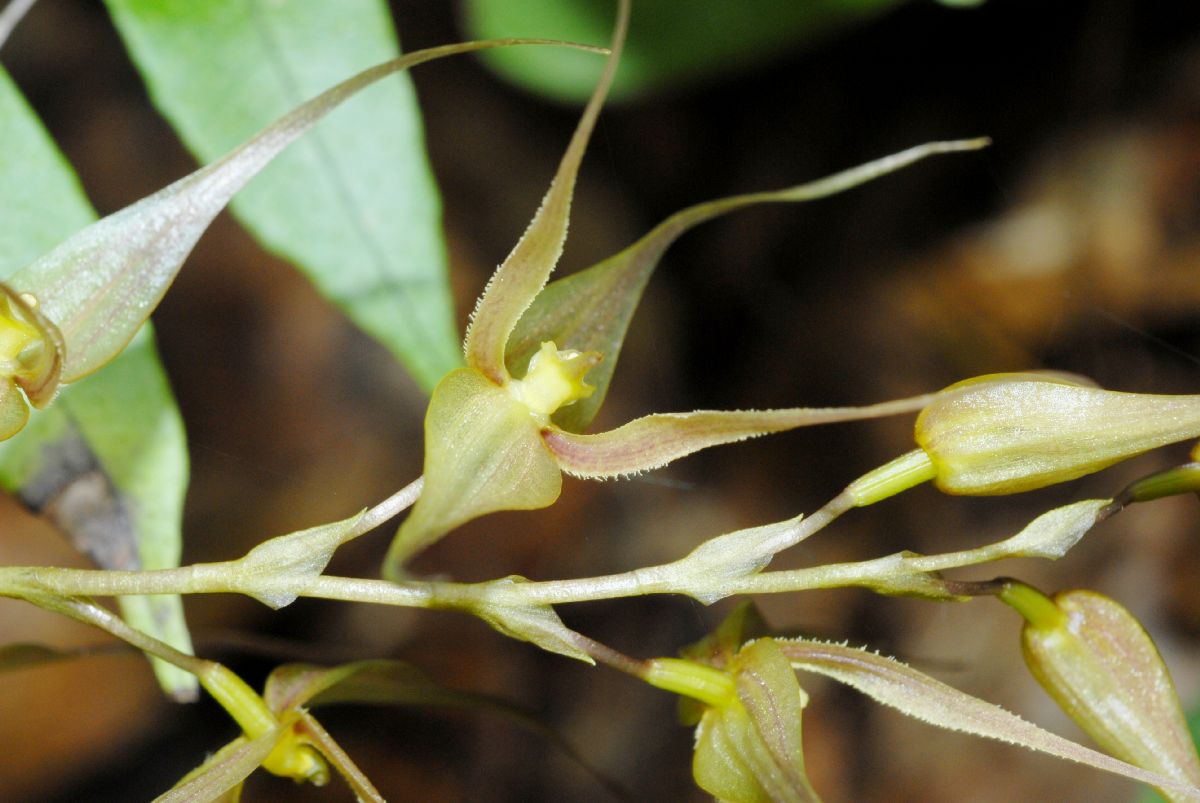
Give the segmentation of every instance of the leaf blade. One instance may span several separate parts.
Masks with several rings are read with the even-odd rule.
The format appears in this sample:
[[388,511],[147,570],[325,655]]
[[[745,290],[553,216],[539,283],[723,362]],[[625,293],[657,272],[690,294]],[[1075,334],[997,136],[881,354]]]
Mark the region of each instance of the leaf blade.
[[[147,328],[133,345],[109,369],[63,391],[56,405],[38,413],[32,426],[0,446],[0,485],[29,499],[30,484],[51,458],[47,455],[72,438],[80,438],[85,460],[102,471],[112,497],[127,500],[130,511],[116,536],[143,569],[177,567],[181,549],[182,504],[187,482],[187,446],[181,419],[155,351],[152,333]],[[5,73],[0,68],[0,140],[5,143],[0,160],[0,275],[5,275],[95,218],[72,170]],[[119,602],[129,623],[185,652],[192,650],[181,601],[177,596],[127,597]],[[193,699],[199,692],[194,677],[153,658],[154,669],[165,689],[179,699]]]
[[[232,202],[232,210],[264,246],[295,264],[352,320],[386,346],[427,390],[445,373],[461,363],[440,225],[441,201],[425,152],[422,125],[411,80],[401,75],[347,104],[302,142],[282,155]],[[160,0],[108,0],[107,6],[149,88],[152,99],[201,162],[213,161],[280,115],[348,75],[399,56],[399,48],[386,5],[378,0],[348,0],[334,4],[308,0],[283,4],[230,2],[168,2],[169,14]]]

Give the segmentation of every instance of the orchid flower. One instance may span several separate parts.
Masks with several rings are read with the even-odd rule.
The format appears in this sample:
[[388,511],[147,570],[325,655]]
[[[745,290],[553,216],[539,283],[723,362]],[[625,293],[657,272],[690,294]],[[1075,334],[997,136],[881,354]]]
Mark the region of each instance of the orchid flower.
[[730,211],[758,203],[809,200],[842,191],[933,154],[983,147],[985,140],[929,143],[808,184],[777,191],[737,196],[694,206],[677,213],[620,253],[588,269],[546,285],[564,246],[575,179],[589,138],[616,69],[627,25],[629,4],[622,1],[608,61],[538,211],[523,236],[492,277],[477,304],[464,340],[465,366],[450,373],[435,387],[425,419],[425,490],[393,542],[384,566],[384,576],[400,580],[406,560],[458,525],[492,511],[547,508],[559,497],[562,472],[585,478],[610,478],[654,469],[701,449],[812,424],[868,418],[920,410],[931,397],[923,396],[862,407],[668,413],[645,416],[605,433],[583,434],[605,396],[628,324],[650,274],[667,247],[689,228]]
[[222,157],[157,192],[86,227],[0,283],[0,441],[12,437],[26,425],[30,405],[40,409],[52,402],[61,386],[81,379],[107,365],[130,343],[163,298],[197,241],[237,192],[291,144],[347,100],[382,79],[431,60],[491,48],[518,45],[553,45],[595,51],[591,46],[541,39],[509,39],[459,43],[420,50],[364,70],[300,105]]
[[[1001,495],[1027,491],[1088,475],[1150,450],[1200,436],[1200,395],[1167,395],[1120,392],[1101,389],[1083,377],[1052,372],[990,374],[958,382],[938,393],[915,421],[914,435],[918,448],[857,479],[846,491],[853,505],[863,507],[930,479],[944,493],[959,495]],[[1158,493],[1176,493],[1189,482],[1187,471],[1154,481]],[[1145,498],[1154,498],[1151,487],[1140,490]]]
[[[1166,665],[1148,633],[1129,611],[1112,599],[1092,591],[1072,590],[1049,597],[1018,581],[1004,581],[997,597],[1017,610],[1027,620],[1021,634],[1022,652],[1031,673],[1067,714],[1109,754],[1192,787],[1200,787],[1200,756],[1189,732],[1177,692]],[[1169,801],[1187,799],[1169,790],[1159,789]]]
[[[937,727],[1012,744],[1153,785],[1174,800],[1200,800],[1194,751],[1177,714],[1176,697],[1155,650],[1137,623],[1122,612],[1114,616],[1112,603],[1096,607],[1091,601],[1060,610],[1043,597],[1044,603],[1034,601],[1034,633],[1023,635],[1027,658],[1041,662],[1035,672],[1057,699],[1080,703],[1090,718],[1122,718],[1088,729],[1116,759],[1044,730],[995,705],[963,693],[900,662],[862,648],[798,638],[761,637],[766,626],[748,601],[737,606],[713,634],[684,650],[681,658],[657,658],[630,668],[648,684],[681,695],[681,721],[697,727],[692,773],[698,785],[721,800],[755,803],[768,800],[807,803],[821,800],[806,776],[801,739],[801,714],[809,699],[792,670],[820,674],[854,688],[886,706]],[[1029,610],[1028,587],[1021,586],[1020,600],[1000,596],[1026,614]],[[1066,622],[1068,616],[1088,620],[1081,628]],[[1127,713],[1130,706],[1150,709],[1142,716]],[[1170,726],[1166,734],[1155,729]]]

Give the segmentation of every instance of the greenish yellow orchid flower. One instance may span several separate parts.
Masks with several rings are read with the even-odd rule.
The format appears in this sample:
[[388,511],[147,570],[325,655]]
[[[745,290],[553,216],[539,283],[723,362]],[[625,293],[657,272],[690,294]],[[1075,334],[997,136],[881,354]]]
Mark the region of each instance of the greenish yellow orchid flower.
[[[1020,582],[1008,581],[998,596],[1027,619],[1021,635],[1024,658],[1033,675],[1064,711],[1108,753],[1134,765],[1161,774],[1193,788],[1200,787],[1200,757],[1190,735],[1175,687],[1159,652],[1141,624],[1121,604],[1095,592],[1080,590],[1062,592],[1051,598]],[[1169,800],[1196,800],[1195,796],[1159,788]]]
[[29,293],[21,294],[0,283],[0,440],[9,438],[24,427],[29,417],[29,404],[39,409],[48,405],[58,390],[65,351],[63,338],[57,327],[39,311],[37,299]]
[[684,658],[659,658],[647,662],[641,678],[652,686],[680,694],[680,717],[684,724],[697,726],[692,772],[697,785],[720,800],[741,803],[766,803],[770,801],[814,802],[820,800],[807,777],[802,750],[801,715],[808,700],[791,665],[774,639],[762,638],[746,642],[749,636],[766,630],[753,605],[743,602],[729,615],[716,632],[684,650]]
[[919,448],[853,482],[848,491],[858,506],[872,503],[929,479],[945,493],[967,495],[996,495],[1023,492],[1087,475],[1151,449],[1200,436],[1200,395],[1154,395],[1103,390],[1075,376],[1049,373],[1015,373],[988,375],[960,382],[938,393],[917,418],[914,435]]
[[799,638],[758,637],[766,628],[749,603],[739,604],[713,634],[683,651],[684,658],[660,658],[645,662],[632,672],[649,684],[681,695],[681,720],[697,727],[693,772],[696,783],[719,799],[744,803],[820,800],[806,777],[801,741],[801,716],[808,699],[792,670],[816,673],[857,689],[877,702],[933,726],[1016,745],[1153,785],[1174,800],[1200,800],[1196,760],[1162,661],[1138,624],[1114,603],[1084,591],[1051,601],[1019,583],[1010,582],[999,596],[1029,618],[1025,636],[1026,654],[1040,679],[1049,674],[1051,691],[1062,704],[1081,703],[1098,723],[1080,723],[1117,758],[1087,748],[1042,729],[997,706],[957,690],[902,663],[865,649]]
[[547,508],[559,497],[562,472],[585,478],[616,477],[653,469],[704,448],[812,424],[859,419],[919,410],[931,397],[925,396],[864,407],[667,413],[643,417],[608,432],[584,434],[604,398],[627,326],[650,274],[668,245],[689,228],[732,210],[759,203],[809,200],[841,191],[933,154],[983,147],[983,140],[931,143],[808,184],[779,191],[750,194],[702,204],[677,213],[622,252],[586,270],[546,285],[564,246],[576,173],[619,60],[629,9],[622,3],[609,60],[541,205],[523,236],[495,273],[478,302],[464,341],[466,366],[448,374],[434,390],[425,420],[424,491],[393,542],[384,566],[384,577],[402,579],[406,560],[456,526],[492,511]]

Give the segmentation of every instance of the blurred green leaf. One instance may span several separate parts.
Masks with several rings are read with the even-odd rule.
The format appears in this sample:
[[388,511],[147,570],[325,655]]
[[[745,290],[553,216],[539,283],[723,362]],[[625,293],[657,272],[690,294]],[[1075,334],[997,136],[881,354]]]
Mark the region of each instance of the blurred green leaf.
[[[0,483],[36,509],[45,510],[70,539],[105,567],[154,569],[176,567],[180,557],[182,504],[188,476],[187,449],[181,420],[157,357],[151,332],[147,327],[129,348],[105,370],[65,389],[52,408],[39,412],[26,430],[0,445]],[[5,276],[95,219],[75,176],[8,77],[0,70],[0,227],[0,274]],[[191,650],[181,602],[174,596],[122,597],[121,608],[129,623],[181,650]],[[154,667],[164,687],[177,698],[190,699],[198,693],[194,677],[157,660]]]
[[[640,0],[635,5],[626,49],[612,94],[614,99],[628,98],[671,87],[692,84],[764,62],[898,4],[900,0],[745,0],[736,3],[725,0]],[[474,38],[511,35],[550,36],[595,44],[606,41],[616,9],[614,0],[468,0],[465,4],[466,28]],[[560,100],[581,101],[588,96],[599,72],[594,61],[566,53],[507,52],[485,55],[485,61],[509,80],[522,87]]]
[[[447,279],[438,194],[424,154],[422,128],[413,90],[407,77],[396,76],[351,102],[272,164],[232,202],[232,210],[267,248],[295,263],[361,327],[385,344],[427,390],[461,361]],[[301,102],[362,69],[398,56],[398,47],[385,4],[376,0],[293,0],[287,3],[246,3],[239,0],[108,0],[107,4],[156,104],[200,161],[210,162]]]

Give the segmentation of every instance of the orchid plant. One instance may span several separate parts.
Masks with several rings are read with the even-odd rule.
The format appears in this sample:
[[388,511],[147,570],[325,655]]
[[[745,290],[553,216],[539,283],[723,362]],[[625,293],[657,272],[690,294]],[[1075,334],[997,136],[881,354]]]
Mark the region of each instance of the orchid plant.
[[[853,407],[658,413],[601,433],[586,433],[606,396],[631,318],[659,258],[679,236],[701,223],[754,204],[808,201],[852,188],[933,155],[979,149],[983,138],[929,143],[799,186],[702,203],[675,214],[612,258],[550,283],[565,242],[577,172],[618,65],[631,11],[629,0],[621,0],[610,46],[516,39],[473,42],[418,51],[363,71],[306,102],[224,157],[128,208],[87,226],[7,277],[0,287],[0,436],[36,454],[38,418],[71,399],[73,387],[88,375],[105,376],[141,331],[204,230],[247,182],[330,112],[374,82],[432,59],[496,47],[565,46],[606,56],[605,67],[532,223],[483,290],[463,342],[464,361],[434,383],[425,419],[424,474],[384,501],[346,518],[266,540],[239,558],[215,563],[74,569],[34,566],[0,566],[0,592],[102,629],[152,658],[166,691],[184,700],[201,688],[226,709],[242,733],[158,799],[174,801],[237,799],[244,779],[257,768],[300,782],[327,783],[331,765],[362,801],[383,797],[309,710],[323,704],[360,701],[423,705],[492,705],[524,718],[515,706],[447,689],[399,661],[363,661],[336,667],[285,665],[273,672],[260,694],[222,664],[193,656],[178,595],[238,592],[278,609],[301,597],[465,612],[544,650],[610,667],[680,697],[684,722],[696,726],[695,783],[722,801],[818,800],[805,769],[800,723],[808,698],[797,673],[820,673],[933,726],[1005,741],[1152,785],[1171,800],[1200,800],[1200,765],[1165,665],[1143,628],[1117,602],[1084,590],[1048,597],[1019,581],[964,582],[944,577],[945,571],[1018,557],[1058,559],[1095,525],[1130,505],[1200,489],[1200,464],[1192,463],[1147,478],[1108,498],[1084,500],[1048,511],[1012,537],[983,547],[935,555],[902,552],[855,562],[770,571],[773,558],[848,513],[929,480],[947,494],[1013,494],[1073,479],[1162,445],[1200,437],[1200,396],[1162,396],[1102,390],[1081,377],[1039,372],[987,375],[916,397]],[[678,560],[599,577],[536,581],[514,576],[477,583],[415,577],[406,568],[409,558],[467,521],[495,511],[547,508],[559,498],[563,473],[600,480],[652,470],[700,450],[802,426],[915,413],[914,450],[856,479],[814,514],[711,536]],[[1099,751],[1066,740],[871,650],[774,634],[743,602],[712,636],[672,657],[631,658],[565,626],[554,605],[653,594],[681,594],[708,604],[727,597],[850,586],[949,603],[993,595],[1024,617],[1023,650],[1034,676],[1097,743]],[[337,548],[406,512],[378,579],[331,576],[325,569]],[[121,599],[123,618],[91,600],[98,595]]]

